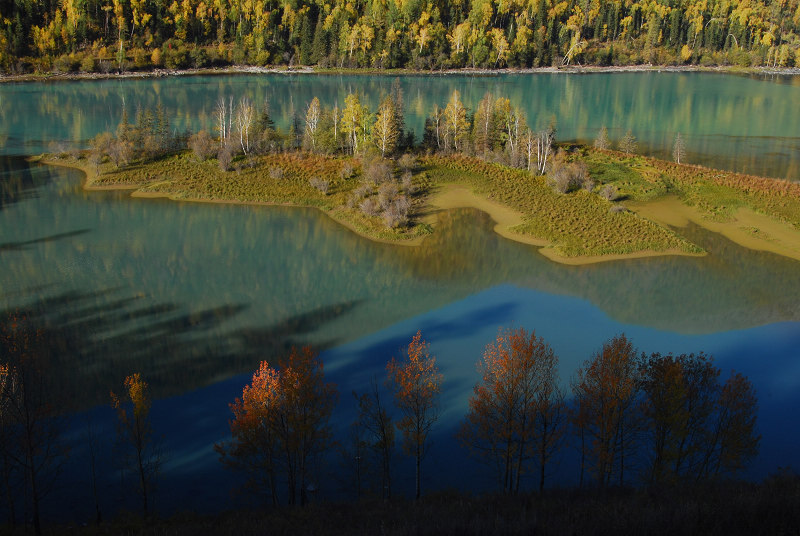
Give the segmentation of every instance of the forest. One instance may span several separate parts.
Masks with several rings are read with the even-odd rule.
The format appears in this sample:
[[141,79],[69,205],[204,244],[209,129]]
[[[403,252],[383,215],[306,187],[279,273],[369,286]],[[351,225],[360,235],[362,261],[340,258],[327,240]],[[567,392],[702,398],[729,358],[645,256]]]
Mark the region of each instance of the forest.
[[350,2],[298,2],[294,0],[12,0],[0,3],[0,68],[9,73],[46,72],[116,72],[162,68],[204,68],[235,65],[432,70],[454,68],[522,68],[573,65],[679,64],[791,67],[800,64],[800,2],[794,0],[671,0],[652,1],[582,0],[473,1],[377,0]]

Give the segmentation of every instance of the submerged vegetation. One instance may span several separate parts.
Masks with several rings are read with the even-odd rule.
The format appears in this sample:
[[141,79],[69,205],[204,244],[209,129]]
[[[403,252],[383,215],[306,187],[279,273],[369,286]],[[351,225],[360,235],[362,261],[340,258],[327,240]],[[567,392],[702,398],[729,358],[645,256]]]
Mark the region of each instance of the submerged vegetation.
[[[529,129],[526,116],[505,98],[486,94],[473,113],[465,108],[456,90],[444,108],[435,105],[425,122],[424,137],[418,145],[412,132],[405,130],[402,91],[395,83],[374,114],[362,104],[358,94],[348,94],[343,108],[323,106],[315,97],[285,132],[275,127],[266,104],[260,108],[244,97],[238,103],[222,98],[216,104],[214,132],[175,133],[162,109],[140,110],[132,124],[125,109],[116,132],[99,134],[78,165],[90,174],[89,188],[136,188],[138,195],[190,200],[298,205],[318,208],[356,231],[372,238],[396,242],[417,241],[432,231],[437,195],[462,186],[511,212],[515,221],[503,230],[509,237],[549,247],[544,253],[555,259],[603,258],[609,256],[653,254],[700,254],[702,250],[662,223],[648,219],[647,203],[676,196],[708,221],[732,222],[741,207],[800,230],[800,185],[636,156],[634,135],[628,133],[614,144],[623,150],[614,151],[604,129],[593,147],[556,145],[556,124],[539,131]],[[684,142],[678,133],[674,150],[675,160],[685,160]]]

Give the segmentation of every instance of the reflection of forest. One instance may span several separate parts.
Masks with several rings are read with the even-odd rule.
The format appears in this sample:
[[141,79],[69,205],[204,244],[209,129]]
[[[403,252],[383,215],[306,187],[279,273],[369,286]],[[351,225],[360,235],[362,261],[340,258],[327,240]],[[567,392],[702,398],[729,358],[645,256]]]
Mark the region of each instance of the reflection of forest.
[[[607,125],[612,142],[620,139],[629,128],[638,139],[640,152],[670,159],[676,133],[681,133],[687,141],[689,162],[754,174],[797,179],[800,172],[800,159],[794,110],[800,108],[800,96],[792,84],[733,75],[709,73],[644,73],[549,74],[480,76],[401,76],[408,126],[420,140],[424,122],[435,104],[446,103],[454,89],[458,89],[466,106],[473,111],[487,90],[506,98],[525,112],[530,127],[543,128],[556,118],[558,141],[593,141],[601,127]],[[139,107],[154,109],[161,102],[175,129],[214,130],[217,98],[247,96],[259,106],[267,102],[274,120],[281,128],[288,128],[295,114],[302,114],[313,97],[318,97],[324,106],[343,105],[346,94],[358,91],[364,104],[375,111],[382,96],[389,93],[394,77],[370,75],[302,75],[276,74],[179,77],[131,80],[94,80],[0,85],[0,102],[15,104],[0,106],[0,138],[8,137],[3,149],[6,154],[29,154],[49,150],[50,141],[84,144],[99,132],[114,130],[120,119],[124,101],[132,118]]]
[[[778,256],[746,250],[698,228],[687,229],[688,237],[712,253],[705,258],[665,257],[570,267],[550,262],[533,248],[498,237],[488,216],[470,209],[444,213],[435,233],[420,247],[391,246],[363,239],[314,210],[178,203],[155,200],[133,200],[118,192],[83,192],[74,171],[37,166],[19,172],[37,190],[0,211],[0,310],[25,309],[35,324],[44,327],[54,349],[52,364],[65,379],[63,384],[79,405],[106,403],[108,394],[128,374],[139,371],[150,381],[157,397],[184,392],[254,368],[260,359],[270,359],[293,343],[310,342],[322,348],[348,341],[457,301],[490,287],[508,282],[543,291],[586,299],[620,322],[688,333],[723,331],[800,318],[800,272],[798,263]],[[15,172],[2,176],[3,184],[18,180]]]

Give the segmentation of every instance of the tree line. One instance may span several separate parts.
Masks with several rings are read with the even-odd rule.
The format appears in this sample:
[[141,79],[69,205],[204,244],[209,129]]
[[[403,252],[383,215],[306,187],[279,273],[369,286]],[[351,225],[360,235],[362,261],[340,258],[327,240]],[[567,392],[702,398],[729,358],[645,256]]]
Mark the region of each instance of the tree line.
[[[496,339],[488,344],[478,365],[480,378],[469,401],[469,408],[456,437],[475,459],[488,465],[503,493],[515,494],[530,487],[531,478],[541,493],[553,461],[574,445],[580,453],[579,486],[591,485],[599,487],[697,482],[740,471],[757,455],[760,438],[756,430],[757,399],[752,385],[746,377],[734,372],[722,383],[720,370],[706,354],[640,354],[623,334],[611,339],[581,365],[565,390],[558,377],[558,357],[544,339],[520,328],[500,330]],[[295,349],[274,367],[264,362],[231,408],[235,417],[230,421],[231,439],[216,446],[224,463],[247,474],[249,485],[268,493],[274,505],[279,502],[278,480],[287,485],[288,504],[304,503],[303,488],[297,483],[308,482],[310,462],[332,446],[334,431],[327,422],[334,408],[335,386],[324,381],[321,362],[311,348]],[[402,434],[402,449],[415,461],[415,497],[421,497],[421,465],[429,446],[430,433],[440,414],[440,396],[443,378],[419,330],[398,359],[389,360],[384,384],[394,403],[394,413],[383,397],[376,377],[364,393],[355,393],[358,411],[353,427],[351,458],[355,455],[359,495],[362,488],[362,473],[371,466],[373,478],[367,488],[384,499],[391,495],[396,433]]]
[[[544,176],[555,191],[563,193],[584,189],[613,202],[619,197],[614,184],[597,185],[580,157],[556,146],[557,123],[553,116],[546,127],[536,130],[530,127],[525,113],[507,98],[487,92],[472,111],[465,106],[458,90],[454,90],[445,106],[434,104],[425,121],[422,139],[417,142],[414,132],[405,128],[403,91],[396,78],[389,92],[382,97],[375,112],[362,103],[362,95],[349,93],[342,104],[324,105],[314,96],[301,111],[291,111],[288,129],[277,128],[272,118],[268,101],[260,105],[245,96],[237,100],[223,96],[217,99],[212,128],[194,133],[172,131],[168,117],[160,105],[153,109],[138,109],[132,123],[124,103],[116,133],[104,132],[91,140],[88,160],[99,174],[102,162],[109,161],[119,169],[133,162],[144,162],[187,149],[201,162],[216,159],[219,169],[227,171],[257,166],[259,155],[299,151],[312,154],[350,156],[356,159],[342,165],[341,178],[349,179],[360,174],[362,185],[353,190],[347,202],[348,208],[357,208],[370,217],[382,217],[389,229],[409,224],[413,196],[419,192],[412,179],[416,163],[414,153],[462,154],[525,170],[534,175]],[[637,140],[629,130],[616,144],[616,149],[627,154],[637,153]],[[685,142],[678,133],[673,149],[673,159],[679,163],[686,160]],[[604,125],[594,143],[595,148],[606,150],[614,148]],[[324,195],[328,193],[331,180],[312,176],[309,183]],[[275,166],[269,170],[270,179],[281,179],[286,170]]]
[[0,3],[0,66],[17,72],[34,66],[44,70],[109,70],[200,67],[229,64],[391,68],[530,67],[571,64],[689,63],[789,66],[799,64],[800,6],[797,0],[724,1],[688,0],[650,3],[610,0],[576,1],[538,0],[506,2],[481,0],[471,2],[389,1],[310,3],[251,0],[64,0],[57,2],[12,1]]
[[[531,488],[543,491],[553,463],[574,448],[580,454],[578,485],[598,487],[692,483],[738,473],[757,455],[760,438],[756,427],[757,400],[751,381],[735,371],[724,381],[710,356],[703,354],[641,354],[623,334],[612,338],[583,363],[565,387],[558,374],[558,356],[544,339],[522,328],[499,329],[496,339],[487,344],[477,365],[479,377],[455,438],[478,461],[486,464],[501,491],[512,495]],[[357,490],[388,498],[392,495],[398,439],[403,452],[414,460],[415,498],[422,496],[422,463],[430,447],[431,433],[439,418],[444,377],[419,330],[397,356],[387,361],[385,378],[374,377],[362,393],[354,392],[357,413],[347,435],[329,424],[338,400],[337,387],[325,379],[323,363],[312,347],[294,348],[271,364],[263,360],[240,396],[231,404],[230,437],[214,446],[223,464],[246,475],[248,490],[264,496],[269,504],[305,505],[327,475],[335,446],[356,463]],[[51,490],[68,455],[63,436],[63,410],[54,399],[44,367],[49,350],[40,330],[33,328],[24,316],[11,315],[2,326],[2,361],[0,368],[0,465],[7,524],[19,523],[20,500],[36,534],[41,532],[40,504]],[[144,515],[154,511],[152,494],[165,455],[151,422],[152,401],[147,383],[138,373],[125,377],[120,394],[111,393],[110,401],[117,414],[116,457],[122,482],[137,492]],[[102,517],[97,488],[97,437],[90,425],[87,440],[98,523]]]

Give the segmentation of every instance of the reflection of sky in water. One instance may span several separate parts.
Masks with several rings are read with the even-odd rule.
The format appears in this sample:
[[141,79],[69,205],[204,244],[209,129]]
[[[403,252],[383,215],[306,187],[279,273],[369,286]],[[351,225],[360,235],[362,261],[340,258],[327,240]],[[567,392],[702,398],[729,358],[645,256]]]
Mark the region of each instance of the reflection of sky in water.
[[[341,397],[331,423],[342,441],[357,412],[350,392],[363,390],[371,377],[385,378],[385,364],[421,328],[444,376],[441,417],[433,435],[433,447],[423,465],[424,488],[492,489],[493,484],[482,468],[466,456],[466,451],[454,442],[452,435],[467,410],[467,402],[478,376],[475,367],[486,344],[494,339],[499,326],[516,326],[534,330],[551,344],[560,359],[560,376],[565,385],[577,367],[613,335],[624,332],[641,352],[705,352],[713,356],[725,380],[733,369],[748,376],[757,388],[760,409],[758,427],[762,437],[761,452],[746,476],[760,479],[781,466],[800,468],[800,433],[794,411],[800,406],[800,322],[785,323],[708,335],[684,335],[616,322],[585,300],[550,294],[503,284],[322,353],[327,380],[336,383]],[[229,490],[237,479],[222,468],[213,449],[213,443],[227,438],[228,405],[250,379],[248,373],[178,397],[157,401],[153,407],[156,429],[164,434],[170,455],[156,501],[166,510],[190,507],[215,509],[229,506]],[[551,484],[573,485],[578,476],[572,448],[567,447],[553,474],[548,477]],[[413,485],[413,474],[409,459],[398,454],[394,476],[396,490],[410,492]],[[113,429],[113,413],[106,409],[92,412],[110,434]],[[322,493],[334,498],[341,490],[335,479],[320,481]],[[89,496],[83,497],[69,493],[77,512],[91,504]],[[105,485],[111,488],[116,474],[111,472]],[[336,456],[332,456],[332,465],[340,463]],[[112,508],[109,499],[104,508]],[[73,509],[67,502],[61,506]]]

